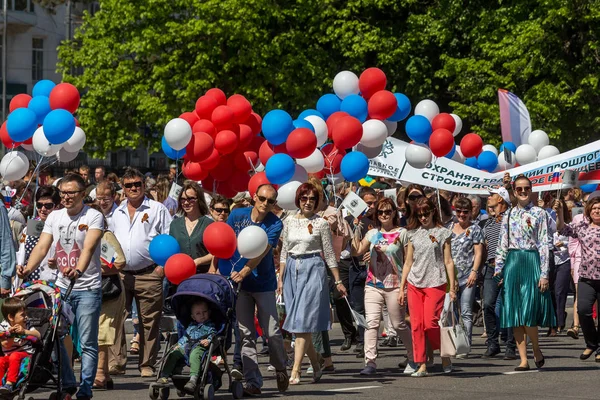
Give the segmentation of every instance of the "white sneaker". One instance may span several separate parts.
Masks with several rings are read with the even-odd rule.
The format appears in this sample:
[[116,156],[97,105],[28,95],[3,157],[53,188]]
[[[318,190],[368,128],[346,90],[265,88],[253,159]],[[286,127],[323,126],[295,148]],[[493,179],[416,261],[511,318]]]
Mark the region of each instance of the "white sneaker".
[[458,354],[456,355],[456,359],[466,359],[468,358],[468,354],[466,353],[464,354]]
[[403,372],[403,374],[410,375],[417,371],[418,367],[416,363],[412,362],[409,361],[406,366]]
[[308,375],[312,375],[314,372],[314,370],[312,366],[311,366],[307,368],[306,373]]
[[267,370],[271,372],[277,371],[276,370],[276,368],[274,366],[270,365],[268,365]]

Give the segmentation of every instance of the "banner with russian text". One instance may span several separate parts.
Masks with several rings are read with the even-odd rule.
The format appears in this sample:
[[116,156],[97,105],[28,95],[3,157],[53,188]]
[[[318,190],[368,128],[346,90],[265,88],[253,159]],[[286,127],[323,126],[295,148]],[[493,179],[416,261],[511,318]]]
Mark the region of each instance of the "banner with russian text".
[[[415,169],[405,162],[405,149],[409,144],[394,138],[388,138],[384,144],[381,153],[370,161],[369,175],[386,177],[408,182],[456,192],[480,194],[486,192],[487,188],[501,186],[504,173],[508,171],[513,179],[522,173],[533,181],[534,191],[557,190],[562,188],[562,172],[566,169],[578,171],[578,185],[600,183],[600,140],[569,151],[550,158],[500,172],[490,173],[472,168],[447,158],[437,158],[424,169]],[[561,170],[561,175],[558,182],[552,182],[552,176],[556,169]]]

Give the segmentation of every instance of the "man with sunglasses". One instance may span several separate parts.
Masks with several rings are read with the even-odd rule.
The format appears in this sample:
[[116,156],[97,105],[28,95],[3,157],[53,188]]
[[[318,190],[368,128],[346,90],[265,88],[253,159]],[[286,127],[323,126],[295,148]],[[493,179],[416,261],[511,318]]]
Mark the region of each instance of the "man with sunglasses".
[[[241,285],[236,305],[236,311],[242,347],[243,370],[246,383],[244,394],[248,396],[260,396],[263,379],[258,366],[256,343],[256,329],[254,323],[255,309],[257,313],[259,322],[268,341],[269,348],[270,364],[276,368],[277,385],[280,392],[287,390],[289,383],[286,367],[287,356],[280,328],[276,305],[275,291],[277,287],[273,250],[277,246],[283,227],[282,221],[271,211],[277,200],[277,191],[272,185],[267,184],[259,186],[253,197],[254,207],[233,209],[227,221],[237,235],[246,227],[256,225],[267,231],[268,245],[262,255],[250,260],[241,258],[237,251],[231,259],[236,262],[232,265],[231,260],[218,260],[219,273],[224,276],[229,276],[235,282]],[[209,273],[216,273],[217,267],[213,261]]]
[[142,377],[153,377],[159,346],[158,338],[160,321],[162,316],[164,266],[158,266],[151,258],[149,252],[150,242],[157,236],[161,234],[168,234],[172,218],[168,210],[163,204],[150,199],[145,196],[144,176],[136,169],[128,168],[123,175],[122,180],[126,198],[114,211],[109,227],[121,245],[126,258],[126,265],[122,275],[126,299],[127,312],[131,312],[132,300],[136,301],[141,324],[138,330],[140,334],[140,350],[139,366]]

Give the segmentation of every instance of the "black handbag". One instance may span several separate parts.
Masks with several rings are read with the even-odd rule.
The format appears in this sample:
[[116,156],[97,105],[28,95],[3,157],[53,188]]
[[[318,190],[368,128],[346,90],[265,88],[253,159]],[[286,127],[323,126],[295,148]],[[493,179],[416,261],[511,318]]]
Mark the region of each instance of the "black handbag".
[[121,280],[119,274],[113,274],[115,275],[110,275],[102,277],[102,300],[105,301],[115,299],[121,295],[122,291]]

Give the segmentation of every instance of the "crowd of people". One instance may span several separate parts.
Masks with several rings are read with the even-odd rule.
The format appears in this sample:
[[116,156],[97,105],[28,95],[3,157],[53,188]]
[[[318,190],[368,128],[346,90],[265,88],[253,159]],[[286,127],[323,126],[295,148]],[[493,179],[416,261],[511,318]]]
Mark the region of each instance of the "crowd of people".
[[[177,171],[155,177],[129,167],[119,177],[98,166],[93,177],[86,165],[53,182],[9,182],[11,189],[0,212],[1,296],[7,298],[22,281],[42,280],[54,282],[64,294],[73,282],[74,286],[67,300],[75,316],[70,336],[61,339],[63,387],[79,399],[91,399],[93,390],[113,389],[113,376],[124,374],[128,354],[139,354],[139,375],[165,384],[177,361],[188,359],[192,370],[186,390],[194,392],[199,365],[187,350],[170,354],[174,361],[156,377],[161,334],[160,323],[176,287],[166,280],[162,264],[158,266],[149,254],[149,244],[156,235],[169,234],[178,241],[181,251],[193,258],[197,273],[221,274],[240,284],[235,314],[232,376],[245,381],[244,395],[260,396],[263,379],[258,362],[258,324],[280,392],[303,382],[303,371],[316,384],[324,373],[335,372],[329,336],[334,309],[345,337],[340,351],[354,350],[365,362],[360,375],[377,374],[378,347],[404,345],[407,357],[398,364],[404,374],[425,378],[441,345],[439,320],[443,311],[457,309],[470,346],[477,298],[481,299],[487,346],[483,358],[492,358],[501,354],[500,339],[505,342],[504,359],[518,361],[515,371],[530,370],[527,341],[531,342],[535,367],[542,368],[546,362],[538,341],[538,327],[547,328],[547,335],[585,336],[585,348],[579,358],[600,360],[600,335],[594,310],[600,298],[600,192],[583,193],[575,187],[558,193],[534,193],[528,177],[505,175],[504,185],[482,196],[462,194],[375,178],[368,187],[346,182],[334,184],[311,177],[296,190],[296,210],[284,210],[277,205],[277,189],[266,183],[251,196],[243,192],[232,200],[203,190],[195,181],[179,181],[182,190],[174,197],[170,186],[178,181]],[[269,245],[259,257],[241,262],[214,258],[203,245],[203,232],[214,221],[228,223],[238,235],[246,226],[258,226],[266,232]],[[180,334],[181,350],[195,334],[203,353],[214,333],[205,303],[193,305],[191,332]],[[29,329],[18,318],[24,305],[6,300],[2,308],[6,321],[0,328],[10,332]],[[349,214],[339,204],[353,190],[368,206],[360,219]],[[572,283],[577,293],[573,324],[566,322],[566,299]],[[128,345],[123,324],[130,315],[136,327],[133,339]],[[80,357],[81,375],[78,385],[70,361]],[[451,356],[440,358],[444,374],[453,372]],[[3,352],[9,357],[16,344],[2,341]],[[0,358],[0,370],[5,371],[13,360]],[[353,313],[363,315],[367,324],[356,323]],[[0,391],[12,391],[10,370],[8,382]],[[307,371],[302,370],[305,354],[311,363]],[[382,324],[387,336],[384,342],[379,341]],[[395,189],[395,196],[385,195],[384,189]],[[455,355],[458,359],[469,357],[468,352]],[[44,224],[28,224],[32,218]]]

